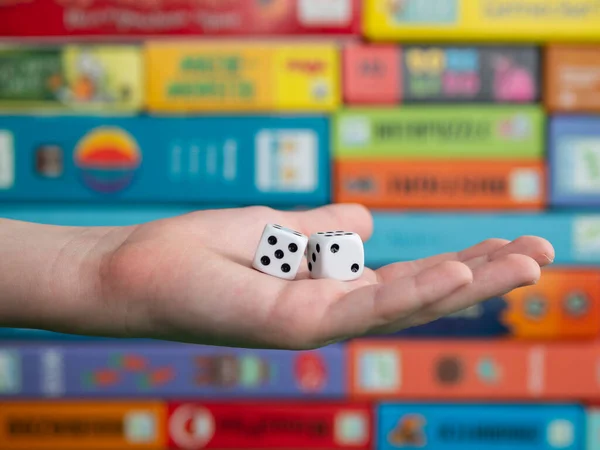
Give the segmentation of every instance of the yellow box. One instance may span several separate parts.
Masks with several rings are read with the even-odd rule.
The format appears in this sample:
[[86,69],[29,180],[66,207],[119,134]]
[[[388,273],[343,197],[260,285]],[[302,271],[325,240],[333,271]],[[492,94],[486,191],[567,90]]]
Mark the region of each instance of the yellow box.
[[421,40],[438,41],[448,40],[461,41],[492,41],[499,40],[507,42],[525,41],[542,43],[555,40],[600,42],[600,0],[521,0],[517,1],[497,0],[365,0],[364,27],[366,36],[372,40],[381,41],[417,41]]
[[229,43],[205,43],[151,42],[146,47],[147,75],[147,101],[149,110],[169,112],[220,110],[267,110],[273,102],[272,86],[274,82],[272,72],[274,53],[273,48],[256,45],[244,45]]
[[332,44],[315,44],[310,45],[230,42],[196,43],[192,42],[151,42],[146,45],[147,77],[147,108],[153,112],[159,112],[257,111],[331,111],[340,104],[340,81],[338,51]]
[[339,50],[333,46],[306,46],[286,46],[278,49],[276,55],[276,87],[275,96],[277,109],[286,110],[310,110],[331,111],[336,109],[340,103],[340,85]]

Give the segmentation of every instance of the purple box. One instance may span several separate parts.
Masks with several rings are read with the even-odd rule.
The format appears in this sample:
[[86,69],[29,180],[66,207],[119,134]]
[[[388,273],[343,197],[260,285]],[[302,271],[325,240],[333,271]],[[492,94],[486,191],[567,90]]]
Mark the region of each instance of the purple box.
[[[63,343],[53,345],[31,344],[4,345],[0,349],[0,398],[151,398],[215,398],[343,398],[347,393],[345,348],[337,345],[318,350],[297,352],[278,350],[251,350],[169,343],[116,344],[112,343]],[[4,389],[2,384],[10,386]]]
[[550,194],[550,205],[564,207],[600,206],[600,116],[556,116],[550,120],[549,130]]

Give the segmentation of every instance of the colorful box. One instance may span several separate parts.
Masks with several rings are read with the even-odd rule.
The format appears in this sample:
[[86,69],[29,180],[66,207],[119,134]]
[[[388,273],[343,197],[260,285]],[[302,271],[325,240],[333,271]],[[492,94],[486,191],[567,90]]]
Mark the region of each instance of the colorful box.
[[0,111],[41,110],[95,112],[132,113],[140,111],[143,107],[144,83],[144,68],[142,55],[138,46],[114,45],[76,45],[35,47],[31,46],[9,46],[5,45],[0,47]]
[[549,133],[550,197],[551,204],[557,206],[600,206],[600,117],[590,116],[555,116],[550,121]]
[[336,109],[340,102],[340,74],[338,49],[332,44],[271,44],[263,42],[245,43],[149,42],[146,47],[148,89],[147,94],[148,108],[154,112],[245,111],[330,111]]
[[513,399],[534,396],[535,391],[529,378],[530,354],[531,347],[521,343],[508,342],[492,344],[484,341],[392,341],[388,342],[369,340],[359,341],[355,340],[349,345],[350,379],[349,385],[352,399],[388,399],[405,398],[425,400],[468,399],[476,398],[495,399]]
[[343,91],[345,104],[378,104],[393,105],[401,102],[402,95],[401,88],[401,47],[390,45],[366,45],[353,43],[345,47],[343,51]]
[[336,160],[359,159],[384,159],[395,158],[464,160],[469,159],[509,160],[514,159],[538,161],[545,155],[545,118],[542,109],[537,106],[520,106],[498,105],[493,106],[453,105],[413,105],[395,109],[384,109],[352,108],[341,111],[335,115],[334,128],[334,152]]
[[50,36],[59,37],[146,37],[179,35],[196,36],[298,35],[357,35],[360,30],[360,15],[362,2],[358,0],[239,0],[217,1],[208,0],[186,1],[162,1],[143,2],[127,0],[92,0],[83,2],[76,0],[13,0],[0,4],[0,36],[23,37],[27,36],[44,37]]
[[510,212],[494,214],[490,213],[446,213],[436,212],[410,213],[374,212],[374,234],[365,244],[365,255],[367,266],[375,268],[400,261],[409,261],[443,253],[460,251],[492,237],[502,238],[512,240],[524,235],[533,235],[543,237],[551,242],[556,252],[555,264],[570,266],[595,266],[600,264],[600,214],[582,214],[561,212],[543,213],[526,213]]
[[154,202],[194,202],[219,205],[232,204],[240,206],[249,204],[312,205],[328,203],[330,194],[329,169],[329,125],[327,117],[247,117],[149,118],[100,118],[12,117],[4,119],[0,127],[0,200],[31,201]]
[[600,363],[600,347],[596,342],[584,343],[560,343],[545,344],[538,342],[525,343],[508,340],[499,340],[492,342],[484,340],[432,340],[428,341],[400,340],[354,340],[349,344],[350,378],[350,390],[352,399],[411,399],[440,401],[451,400],[509,400],[590,401],[597,400],[600,395],[600,386],[597,375],[597,368]]
[[341,346],[330,346],[320,350],[296,352],[287,351],[238,349],[140,341],[134,344],[124,345],[117,342],[56,343],[51,345],[7,343],[0,348],[0,358],[7,376],[0,379],[15,380],[9,384],[12,388],[3,390],[0,382],[0,398],[59,398],[63,399],[92,398],[142,398],[146,399],[163,398],[218,398],[222,399],[241,398],[342,398],[347,392],[345,373],[347,367],[345,349]]
[[600,9],[594,0],[529,0],[508,2],[501,0],[365,0],[363,24],[366,37],[376,41],[471,41],[538,42],[561,41],[600,41]]
[[[206,402],[198,403],[182,402],[169,404],[169,415],[168,426],[170,437],[170,449],[238,449],[242,448],[261,449],[271,448],[295,450],[310,448],[322,450],[331,449],[352,449],[371,450],[373,446],[373,409],[371,405],[359,403],[318,403],[310,402],[294,403],[277,401],[254,403],[245,402],[223,403]],[[190,422],[201,425],[194,432],[187,426]]]
[[99,402],[75,401],[71,402],[13,402],[0,403],[0,448],[8,450],[54,450],[59,448],[63,450],[79,450],[83,448],[93,450],[121,450],[128,449],[151,450],[163,450],[166,446],[166,406],[157,402]]
[[432,322],[400,331],[393,336],[428,338],[433,337],[469,337],[473,338],[508,337],[513,339],[536,340],[562,340],[573,339],[590,340],[600,338],[600,269],[558,268],[544,268],[540,280],[536,285],[514,290],[501,297],[493,298]]
[[484,102],[525,104],[539,101],[541,87],[539,81],[541,77],[540,56],[538,49],[532,46],[456,46],[411,45],[403,47],[402,62],[403,101],[407,103],[416,102]]
[[580,405],[546,404],[454,404],[391,404],[382,404],[378,409],[378,426],[377,430],[379,450],[392,450],[400,447],[452,450],[484,450],[488,449],[507,450],[527,449],[536,450],[548,450],[563,449],[582,450],[586,449],[586,418],[584,409]]
[[574,113],[600,113],[600,46],[578,46],[552,45],[547,48],[545,55],[545,104],[547,109],[552,112]]
[[526,210],[542,210],[546,204],[546,171],[544,162],[533,163],[528,161],[500,161],[471,160],[458,162],[449,160],[400,160],[391,158],[386,160],[352,159],[335,161],[334,201],[341,203],[361,203],[370,208],[383,209],[425,209]]

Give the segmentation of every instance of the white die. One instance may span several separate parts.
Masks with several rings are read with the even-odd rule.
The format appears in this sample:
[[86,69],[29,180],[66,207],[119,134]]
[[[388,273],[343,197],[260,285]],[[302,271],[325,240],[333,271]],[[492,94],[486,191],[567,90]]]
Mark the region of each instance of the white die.
[[362,276],[364,269],[364,246],[362,240],[358,234],[349,232],[339,231],[334,232],[321,232],[311,235],[307,249],[307,255],[308,267],[312,278],[330,278],[345,281],[349,281],[357,279]]
[[308,241],[308,237],[294,230],[289,229],[276,224],[267,224],[264,230],[254,257],[253,268],[270,275],[284,279],[291,280],[295,278],[302,263]]

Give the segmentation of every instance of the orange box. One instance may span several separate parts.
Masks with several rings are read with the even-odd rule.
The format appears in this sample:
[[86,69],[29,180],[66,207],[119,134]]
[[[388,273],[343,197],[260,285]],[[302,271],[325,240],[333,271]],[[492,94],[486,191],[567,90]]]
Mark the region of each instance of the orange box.
[[592,401],[600,399],[600,379],[598,372],[600,365],[600,342],[596,341],[584,343],[528,343],[504,340],[481,340],[475,341],[453,340],[416,341],[354,340],[349,345],[349,387],[351,398],[358,399],[468,400],[522,400],[539,399],[569,401]]
[[0,402],[0,449],[5,450],[112,450],[136,449],[143,450],[155,450],[167,448],[166,430],[167,416],[166,405],[156,402],[62,402],[46,401],[42,402]]
[[485,161],[403,160],[396,159],[380,160],[353,160],[339,160],[335,161],[334,201],[342,203],[347,202],[357,202],[373,208],[441,209],[445,208],[478,209],[504,209],[537,210],[543,209],[546,204],[546,169],[543,162],[517,161]]
[[402,76],[401,65],[401,50],[399,46],[389,45],[372,46],[356,44],[351,44],[344,49],[343,56],[343,91],[344,99],[347,104],[373,104],[388,105],[399,104],[401,97]]
[[478,341],[365,341],[356,340],[349,343],[350,365],[350,390],[352,397],[359,399],[376,398],[445,399],[465,399],[480,398],[497,399],[527,397],[533,395],[534,386],[530,386],[528,375],[530,369],[531,349],[530,345],[516,342],[505,342],[493,344],[482,340]]
[[511,335],[517,338],[532,339],[588,339],[600,337],[600,270],[572,268],[551,268],[543,270],[541,279],[536,285],[514,290],[504,296],[508,305],[501,320],[511,331]]
[[600,46],[580,46],[552,45],[547,48],[545,58],[545,101],[547,109],[552,112],[574,112],[589,113],[600,112]]
[[541,383],[545,398],[572,401],[591,401],[600,399],[600,346],[598,342],[586,344],[558,344],[554,346],[549,346],[540,352],[544,361],[544,377]]

